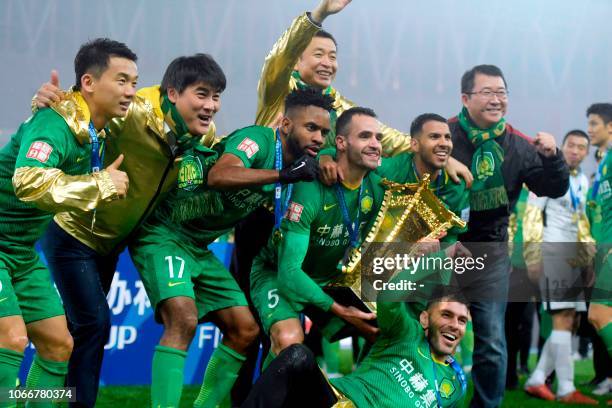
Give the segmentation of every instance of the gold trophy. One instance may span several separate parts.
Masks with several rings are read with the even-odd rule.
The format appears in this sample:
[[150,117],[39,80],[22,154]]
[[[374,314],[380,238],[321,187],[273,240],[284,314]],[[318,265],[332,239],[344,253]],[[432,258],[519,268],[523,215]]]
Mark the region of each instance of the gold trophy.
[[[355,306],[366,312],[376,312],[376,303],[372,301],[362,301],[361,264],[362,256],[371,244],[376,243],[375,257],[394,257],[398,245],[379,245],[383,243],[415,243],[426,237],[434,238],[454,226],[465,227],[465,222],[452,212],[440,201],[429,187],[430,175],[426,173],[419,183],[403,184],[392,182],[385,179],[382,182],[386,190],[379,212],[371,229],[367,234],[361,247],[352,249],[340,267],[341,271],[340,277],[325,288],[326,292],[341,304]],[[393,276],[401,271],[397,270]]]

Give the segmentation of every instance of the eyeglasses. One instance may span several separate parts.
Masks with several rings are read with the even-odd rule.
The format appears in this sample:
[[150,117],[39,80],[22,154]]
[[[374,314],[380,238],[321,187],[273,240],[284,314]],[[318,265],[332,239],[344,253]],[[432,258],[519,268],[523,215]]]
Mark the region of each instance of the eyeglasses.
[[477,92],[469,92],[467,93],[471,95],[476,94],[480,95],[485,98],[489,99],[493,98],[494,95],[498,97],[498,99],[502,100],[507,99],[509,93],[508,91],[504,89],[497,91],[493,91],[489,89],[485,89]]

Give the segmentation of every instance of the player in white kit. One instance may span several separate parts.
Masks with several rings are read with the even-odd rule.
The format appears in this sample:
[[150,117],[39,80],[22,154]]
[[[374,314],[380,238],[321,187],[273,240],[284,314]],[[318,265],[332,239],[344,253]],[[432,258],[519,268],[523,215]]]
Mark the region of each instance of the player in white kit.
[[[588,153],[589,139],[587,134],[578,130],[571,130],[564,138],[562,150],[571,173],[569,189],[564,196],[556,199],[540,197],[530,194],[528,205],[536,207],[539,211],[533,211],[534,219],[526,220],[543,226],[541,250],[535,251],[536,256],[525,255],[528,268],[541,270],[540,281],[543,303],[547,311],[552,315],[553,329],[544,346],[536,368],[526,383],[525,390],[529,395],[548,400],[554,400],[555,396],[544,382],[554,369],[559,382],[555,398],[564,403],[597,404],[596,400],[590,398],[577,391],[574,385],[574,363],[572,357],[571,339],[576,320],[576,311],[587,311],[583,295],[574,295],[571,289],[583,286],[579,279],[587,243],[593,243],[586,219],[586,202],[589,183],[587,176],[580,170],[580,164]],[[533,254],[533,246],[528,253]]]

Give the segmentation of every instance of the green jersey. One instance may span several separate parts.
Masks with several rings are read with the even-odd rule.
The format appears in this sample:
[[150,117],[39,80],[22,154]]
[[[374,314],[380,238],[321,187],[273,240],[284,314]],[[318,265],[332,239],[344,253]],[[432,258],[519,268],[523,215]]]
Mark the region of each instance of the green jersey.
[[[258,207],[273,200],[274,184],[256,186],[223,192],[212,190],[206,186],[204,174],[206,170],[200,159],[192,156],[184,157],[180,160],[188,160],[190,164],[179,171],[177,186],[168,195],[145,225],[145,231],[153,231],[175,235],[198,246],[205,246],[233,228],[236,223]],[[275,169],[275,133],[273,129],[260,126],[251,126],[236,131],[223,139],[215,148],[221,154],[228,153],[240,158],[245,168],[268,169]],[[207,211],[208,203],[215,200],[221,201],[222,211]],[[186,209],[191,203],[192,210]]]
[[608,215],[603,217],[602,218],[602,222],[600,234],[600,241],[606,243],[612,243],[612,216],[609,215],[612,214],[612,156],[611,149],[608,149],[600,169],[600,182],[596,198],[596,203],[600,206],[602,215]]
[[525,269],[526,267],[525,260],[523,254],[523,220],[529,195],[529,190],[525,187],[523,187],[509,220],[509,230],[512,229],[512,231],[509,231],[509,236],[513,237],[512,242],[512,251],[510,256],[512,265],[517,268]]
[[600,203],[596,199],[593,193],[593,189],[592,187],[588,189],[587,198],[586,214],[589,221],[590,227],[590,231],[592,236],[596,242],[600,242],[602,238],[601,232],[602,228],[603,220]]
[[592,302],[612,306],[612,302],[610,302],[610,293],[612,286],[612,217],[609,215],[612,214],[612,154],[609,148],[598,170],[599,186],[598,185],[595,201],[596,208],[600,209],[600,215],[604,215],[600,220],[596,221],[594,226],[599,228],[597,240],[598,248],[597,254],[595,260],[595,266],[596,276],[592,298]]
[[[30,202],[21,201],[16,195],[12,180],[16,169],[25,168],[58,169],[68,175],[78,175],[90,173],[91,167],[91,145],[87,143],[80,144],[62,117],[51,109],[42,109],[22,124],[9,142],[0,152],[0,254],[8,254],[27,253],[33,251],[34,244],[44,232],[55,211],[34,199]],[[54,188],[46,184],[52,181],[51,177],[39,186],[32,185],[31,188],[40,191],[41,196]],[[61,204],[56,204],[56,210],[62,210]]]
[[[447,208],[461,218],[466,224],[465,228],[452,227],[441,241],[452,243],[457,241],[458,235],[466,231],[469,218],[470,209],[469,204],[469,192],[466,187],[465,180],[461,179],[461,183],[457,184],[452,181],[444,169],[442,169],[440,175],[435,179],[431,180],[429,187],[433,190],[435,195],[444,203]],[[383,158],[381,164],[375,172],[382,177],[398,183],[418,183],[420,179],[413,162],[415,153],[405,152],[390,158]]]
[[275,260],[276,249],[271,241],[258,257],[264,258],[266,263],[271,263],[278,272],[279,288],[284,298],[293,303],[303,305],[313,305],[325,311],[331,307],[334,300],[321,289],[339,276],[338,263],[343,260],[351,241],[349,229],[345,223],[340,196],[344,197],[349,218],[358,228],[358,239],[360,243],[371,227],[379,210],[384,194],[379,177],[370,173],[364,179],[361,186],[355,189],[349,189],[342,186],[326,186],[318,181],[297,183],[294,187],[290,203],[281,224],[282,239],[278,253],[278,264]]
[[438,406],[436,392],[436,382],[442,407],[462,407],[463,391],[457,374],[450,364],[432,359],[428,341],[418,319],[416,312],[410,312],[404,302],[378,302],[377,308],[380,333],[369,354],[354,372],[345,377],[330,380],[333,386],[342,392],[359,408],[384,408],[411,407],[430,408]]

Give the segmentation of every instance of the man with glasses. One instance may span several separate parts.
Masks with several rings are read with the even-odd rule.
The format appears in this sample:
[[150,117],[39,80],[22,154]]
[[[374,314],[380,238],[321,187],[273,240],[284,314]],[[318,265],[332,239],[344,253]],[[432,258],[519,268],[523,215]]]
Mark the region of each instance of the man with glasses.
[[[504,329],[504,316],[508,292],[508,276],[510,264],[505,245],[508,239],[507,232],[509,215],[519,196],[523,183],[538,196],[560,197],[568,190],[569,172],[552,134],[539,132],[533,141],[504,120],[508,101],[508,91],[502,71],[494,65],[478,65],[466,72],[461,79],[461,97],[463,108],[460,113],[449,121],[454,146],[452,155],[461,162],[470,167],[474,176],[474,181],[470,194],[470,218],[467,232],[458,238],[465,244],[475,257],[483,256],[486,260],[485,269],[477,276],[465,274],[460,277],[460,284],[467,289],[475,336],[475,347],[473,361],[474,396],[470,405],[476,407],[493,407],[500,406],[504,391],[507,358]],[[487,242],[486,246],[472,243]]]

